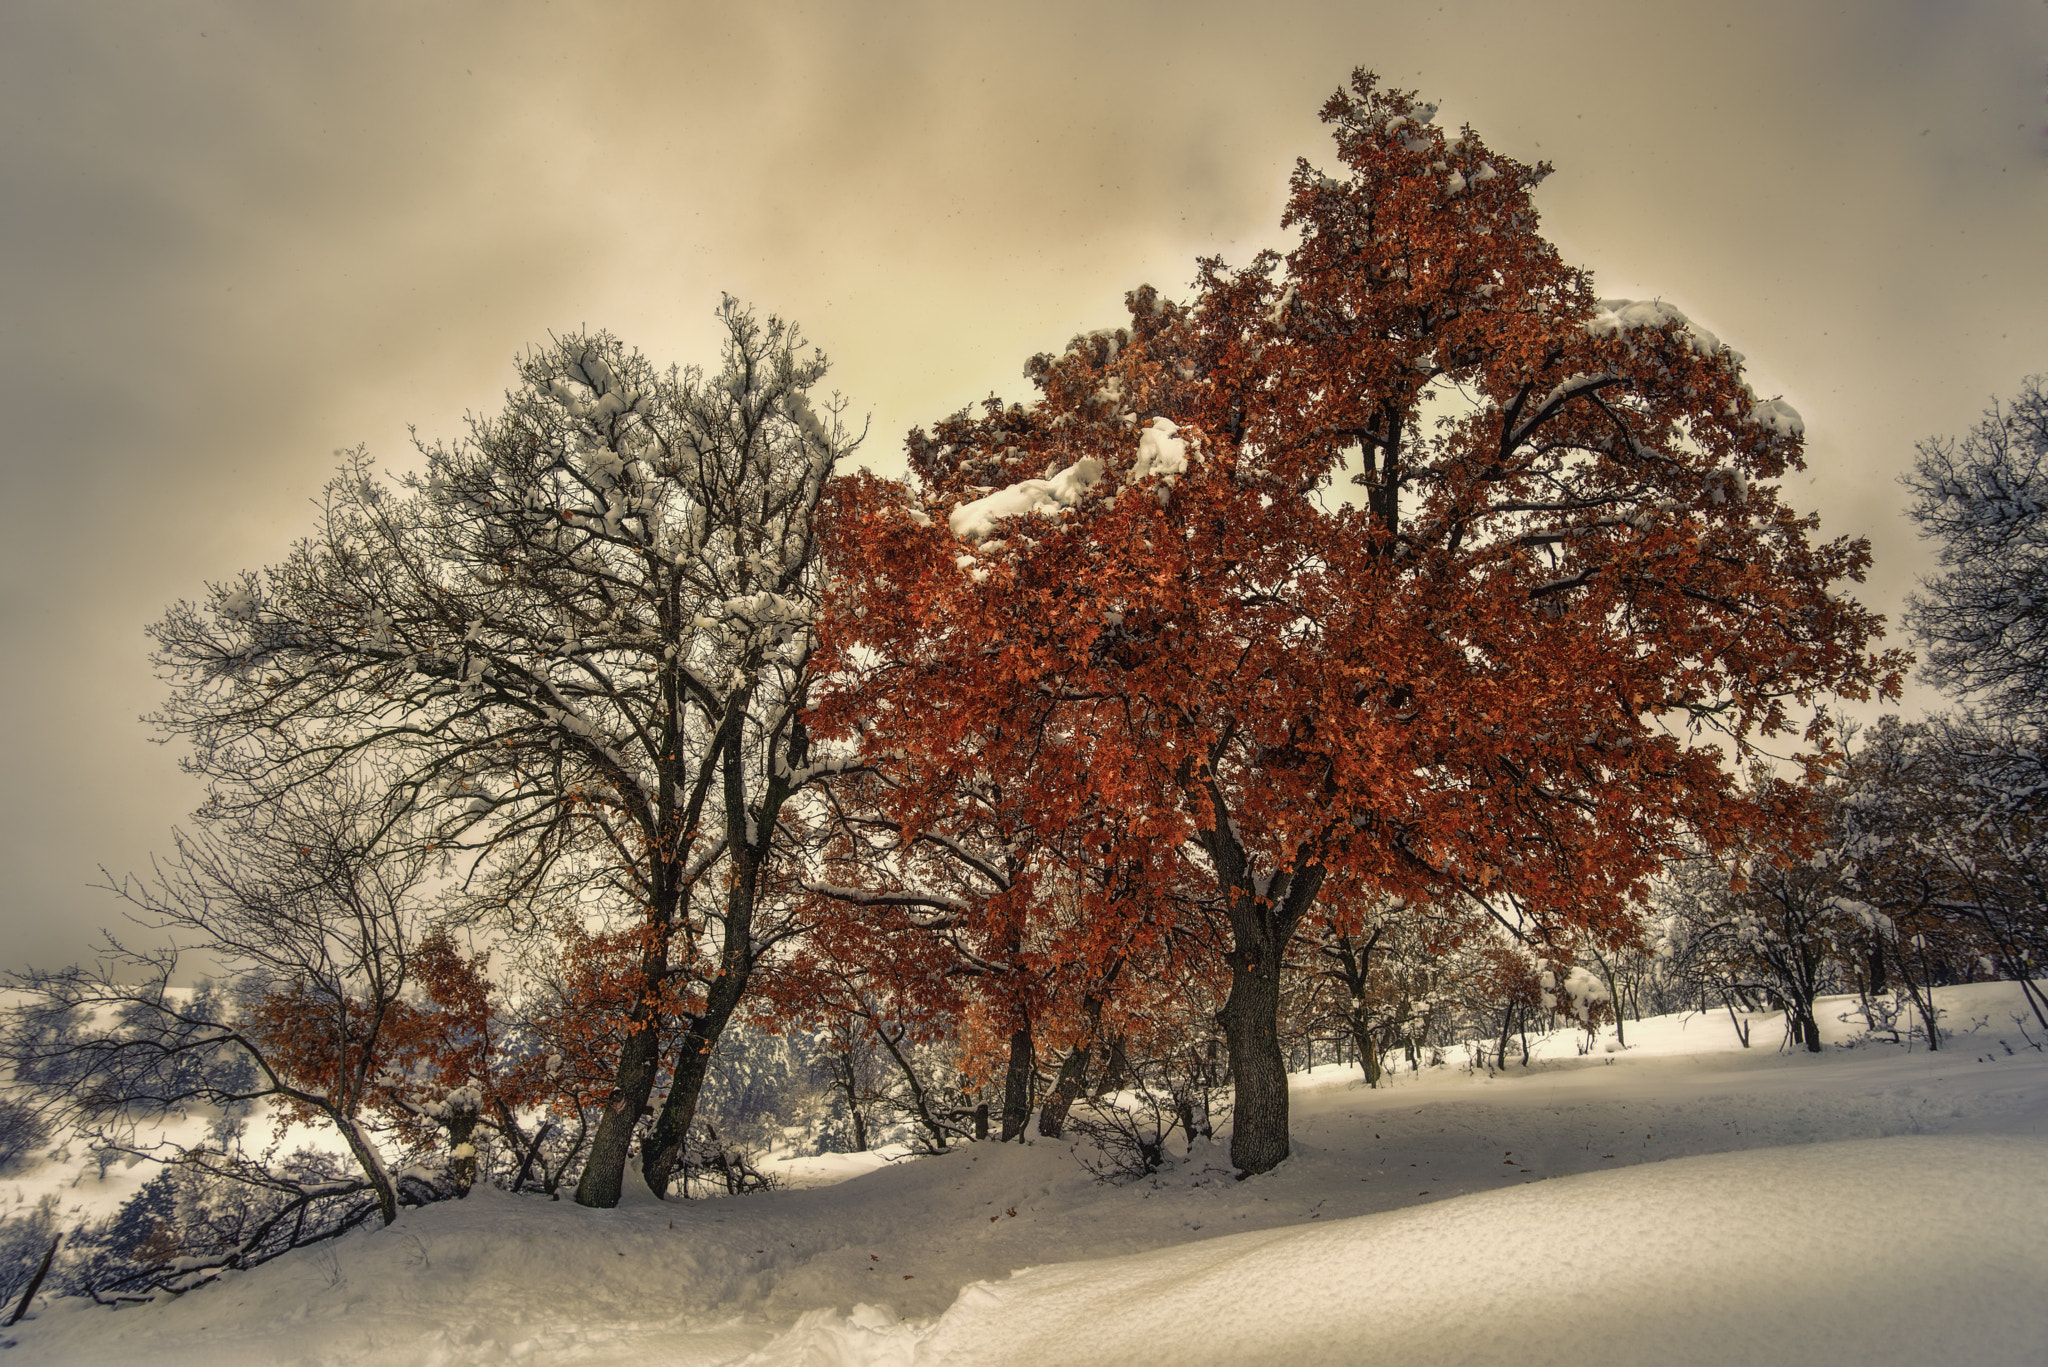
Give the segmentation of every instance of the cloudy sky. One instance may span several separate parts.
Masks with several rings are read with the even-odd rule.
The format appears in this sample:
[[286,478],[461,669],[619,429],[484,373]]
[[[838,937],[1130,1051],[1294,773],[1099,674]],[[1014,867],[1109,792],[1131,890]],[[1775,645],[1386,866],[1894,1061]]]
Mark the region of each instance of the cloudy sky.
[[1812,477],[1792,499],[1878,547],[1866,599],[1893,617],[1929,558],[1900,517],[1897,479],[1919,438],[1959,430],[2048,356],[2048,5],[1954,0],[1674,4],[1168,3],[1031,4],[9,4],[0,9],[0,440],[14,513],[1,540],[0,966],[69,961],[114,911],[95,878],[143,865],[199,795],[137,717],[160,701],[141,630],[172,601],[283,554],[343,445],[405,464],[409,430],[453,436],[464,411],[494,406],[522,346],[579,327],[610,329],[664,364],[714,358],[710,313],[722,290],[798,321],[835,362],[834,382],[873,423],[864,460],[899,470],[902,432],[992,392],[1020,395],[1022,358],[1119,318],[1123,291],[1146,280],[1177,293],[1200,253],[1241,259],[1272,243],[1293,158],[1330,161],[1316,109],[1355,64],[1442,103],[1439,122],[1475,125],[1496,148],[1558,168],[1539,196],[1547,230],[1608,296],[1667,299],[1749,356],[1758,390],[1781,393],[1806,416]]

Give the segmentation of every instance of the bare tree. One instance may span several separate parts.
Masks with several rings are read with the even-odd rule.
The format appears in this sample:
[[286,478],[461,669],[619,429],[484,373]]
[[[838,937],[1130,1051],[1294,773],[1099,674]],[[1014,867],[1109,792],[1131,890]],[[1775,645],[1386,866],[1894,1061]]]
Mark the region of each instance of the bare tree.
[[1915,469],[1901,479],[1915,497],[1907,512],[1938,548],[1942,573],[1925,581],[1910,601],[1907,622],[1928,649],[1922,672],[1937,685],[1981,697],[2001,714],[2037,726],[2048,720],[2048,395],[2042,375],[2026,379],[2011,404],[1993,405],[1962,439],[1932,438],[1919,444]]
[[318,527],[280,566],[213,588],[204,604],[179,603],[152,629],[158,662],[174,683],[158,725],[191,741],[200,771],[276,757],[314,771],[374,752],[457,876],[468,914],[522,930],[567,913],[636,935],[639,958],[611,1086],[576,1195],[585,1205],[615,1204],[634,1135],[665,1065],[674,1080],[642,1148],[645,1177],[662,1192],[688,1130],[707,1055],[744,996],[756,964],[791,927],[757,918],[785,803],[833,763],[814,760],[806,720],[820,583],[812,523],[830,470],[857,442],[806,397],[827,367],[793,327],[726,301],[717,313],[725,335],[720,369],[659,372],[608,335],[568,337],[526,356],[501,415],[472,419],[465,441],[421,446],[427,469],[392,485],[357,451],[326,490]]
[[1891,965],[1926,1016],[1933,1010],[1922,994],[1935,980],[1967,977],[1973,961],[2019,983],[2037,1019],[2048,1027],[2048,1000],[2037,981],[2048,961],[2048,752],[2037,730],[2009,721],[1966,715],[1908,724],[1886,717],[1868,736],[1850,765],[1840,820],[1845,892],[1868,908],[1872,949]]
[[1842,884],[1833,867],[1836,852],[1824,846],[1811,858],[1797,858],[1780,851],[1756,851],[1732,867],[1703,854],[1672,863],[1656,894],[1656,907],[1666,920],[1664,943],[1703,989],[1720,997],[1729,1008],[1784,1010],[1790,1039],[1812,1053],[1822,1049],[1814,1013],[1815,998],[1840,984],[1844,959],[1854,953],[1860,925],[1841,901]]
[[[31,1086],[44,1115],[88,1135],[99,1148],[165,1160],[316,1200],[369,1189],[385,1224],[394,1219],[402,1196],[364,1113],[383,1067],[386,1034],[406,992],[410,955],[421,926],[420,890],[429,856],[393,833],[400,814],[380,798],[381,786],[359,774],[334,770],[276,786],[261,802],[223,802],[144,877],[108,882],[141,925],[170,939],[169,948],[133,948],[110,934],[96,964],[12,975],[26,999],[9,1012],[5,1048],[18,1080]],[[198,1145],[180,1145],[157,1136],[164,1122],[196,1113],[231,1118],[261,1100],[331,1125],[347,1145],[361,1177],[343,1182],[321,1173],[307,1182],[241,1154],[235,1126],[223,1125]],[[182,949],[221,969],[223,977],[192,990],[176,986]]]

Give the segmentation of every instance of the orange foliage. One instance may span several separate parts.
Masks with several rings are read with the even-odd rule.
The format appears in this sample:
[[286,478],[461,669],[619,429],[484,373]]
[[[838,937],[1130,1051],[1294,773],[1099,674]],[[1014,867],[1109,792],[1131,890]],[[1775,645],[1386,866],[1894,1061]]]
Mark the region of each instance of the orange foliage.
[[[618,1051],[640,992],[643,928],[601,935],[567,923],[556,927],[558,975],[534,1008],[517,1021],[488,975],[489,954],[464,954],[445,932],[434,932],[413,947],[407,959],[409,991],[379,1012],[359,997],[335,1004],[296,984],[266,992],[250,1009],[245,1026],[288,1086],[323,1096],[340,1097],[359,1075],[364,1081],[355,1103],[418,1155],[467,1138],[474,1122],[502,1130],[501,1116],[540,1109],[559,1118],[573,1117],[609,1092]],[[281,1099],[279,1125],[316,1119],[316,1107]],[[681,1004],[666,990],[660,994],[671,1009]]]

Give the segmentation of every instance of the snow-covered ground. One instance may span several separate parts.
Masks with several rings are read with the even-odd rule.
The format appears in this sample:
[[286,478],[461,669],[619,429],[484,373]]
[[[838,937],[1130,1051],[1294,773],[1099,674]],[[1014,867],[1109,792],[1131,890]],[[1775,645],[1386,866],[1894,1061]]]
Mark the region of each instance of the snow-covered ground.
[[588,1364],[1254,1363],[1545,1364],[2048,1364],[2048,1060],[2012,1020],[2022,1003],[2010,984],[1948,989],[1945,1051],[1868,1044],[1811,1055],[1779,1052],[1776,1018],[1761,1019],[1745,1052],[1725,1015],[1630,1022],[1628,1051],[1579,1053],[1570,1034],[1546,1040],[1534,1066],[1493,1075],[1452,1062],[1368,1091],[1352,1069],[1326,1066],[1295,1079],[1294,1156],[1270,1175],[1234,1181],[1222,1145],[1201,1147],[1152,1179],[1099,1185],[1062,1143],[973,1146],[937,1159],[891,1162],[870,1155],[803,1160],[790,1190],[739,1199],[661,1204],[643,1189],[609,1213],[487,1191],[273,1263],[169,1303],[115,1312],[59,1301],[10,1331],[9,1363]]

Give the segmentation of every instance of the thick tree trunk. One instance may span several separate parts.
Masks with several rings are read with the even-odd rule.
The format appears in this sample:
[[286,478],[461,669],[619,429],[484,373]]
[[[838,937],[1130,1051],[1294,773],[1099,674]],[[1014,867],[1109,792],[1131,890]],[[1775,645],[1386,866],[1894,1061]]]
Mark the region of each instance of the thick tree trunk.
[[573,1199],[580,1205],[610,1209],[618,1204],[635,1128],[653,1090],[658,1062],[658,1034],[651,1021],[629,1035],[621,1053],[612,1097],[606,1103]]
[[670,1183],[681,1162],[708,1070],[715,1038],[707,1038],[698,1027],[688,1031],[674,1064],[669,1092],[655,1123],[642,1145],[641,1163],[644,1180],[657,1197],[666,1197]]
[[[720,920],[721,940],[719,971],[709,984],[704,1010],[695,1018],[679,1049],[669,1092],[642,1153],[642,1174],[656,1197],[665,1197],[671,1179],[680,1162],[713,1051],[747,991],[754,965],[754,918],[758,886],[766,855],[766,839],[786,794],[771,780],[764,796],[763,819],[756,821],[749,815],[744,826],[736,817],[747,808],[736,732],[730,736],[723,766],[731,869]],[[792,745],[791,761],[802,763],[804,749],[801,734]]]
[[1288,945],[1305,912],[1314,904],[1326,871],[1312,864],[1272,876],[1262,891],[1250,885],[1248,863],[1234,841],[1211,847],[1223,853],[1218,869],[1230,872],[1226,882],[1232,942],[1227,958],[1231,973],[1231,989],[1218,1019],[1224,1028],[1233,1083],[1232,1162],[1244,1176],[1263,1173],[1278,1165],[1290,1154],[1288,1081],[1278,1027],[1281,977]]
[[1000,1129],[1000,1142],[1023,1139],[1030,1117],[1036,1065],[1035,1043],[1029,1018],[1020,1011],[1019,1025],[1011,1034]]
[[[1041,1136],[1056,1139],[1061,1137],[1072,1106],[1086,1086],[1086,1070],[1101,1030],[1101,1016],[1106,994],[1123,964],[1120,957],[1106,977],[1100,990],[1089,990],[1083,997],[1084,1033],[1062,1062],[1053,1087],[1041,1110],[1038,1129]],[[1122,1057],[1121,1043],[1115,1040],[1106,1054],[1101,1084],[1106,1087],[1128,1061]],[[1099,1087],[1096,1097],[1105,1094]]]
[[1244,1174],[1266,1173],[1289,1155],[1289,1103],[1288,1080],[1278,1030],[1280,991],[1280,956],[1277,945],[1266,955],[1240,950],[1231,953],[1231,988],[1220,1018],[1225,1027],[1234,1086],[1231,1162]]
[[1233,1084],[1232,1162],[1245,1177],[1269,1171],[1289,1155],[1289,1092],[1278,1026],[1281,974],[1290,940],[1319,893],[1328,870],[1302,850],[1293,866],[1261,876],[1226,815],[1231,808],[1221,788],[1205,768],[1198,800],[1217,816],[1214,824],[1202,830],[1200,839],[1214,869],[1232,939],[1226,958],[1231,974],[1230,992],[1218,1019],[1224,1029]]

